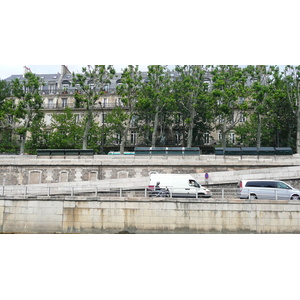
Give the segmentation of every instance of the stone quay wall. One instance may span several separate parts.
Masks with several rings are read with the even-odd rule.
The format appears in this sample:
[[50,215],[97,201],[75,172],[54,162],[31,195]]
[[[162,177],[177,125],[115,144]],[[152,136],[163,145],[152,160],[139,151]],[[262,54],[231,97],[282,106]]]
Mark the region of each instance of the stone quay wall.
[[148,233],[183,233],[187,234],[198,233],[300,233],[300,201],[251,201],[234,200],[225,202],[210,200],[173,199],[127,198],[110,198],[104,199],[96,198],[70,197],[56,198],[39,197],[32,199],[4,198],[0,199],[0,233],[7,233],[135,233],[139,234]]
[[[281,167],[292,167],[300,166],[300,155],[282,156],[265,156],[261,157],[253,156],[222,156],[210,155],[188,156],[142,156],[126,155],[118,156],[100,155],[81,157],[40,157],[32,155],[16,155],[8,156],[4,155],[0,157],[0,185],[18,185],[41,184],[72,182],[88,182],[115,179],[149,177],[149,173],[168,173],[203,174],[207,172],[212,172],[247,171],[253,169]],[[220,174],[223,179],[227,177],[222,174]]]

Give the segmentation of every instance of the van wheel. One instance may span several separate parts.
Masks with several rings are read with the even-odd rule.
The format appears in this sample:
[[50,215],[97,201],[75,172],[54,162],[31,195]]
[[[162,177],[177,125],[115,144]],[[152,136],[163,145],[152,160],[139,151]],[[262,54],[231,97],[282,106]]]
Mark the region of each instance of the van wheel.
[[300,200],[299,195],[292,195],[291,200]]
[[258,197],[254,194],[250,194],[248,198],[250,200],[256,200],[257,198]]

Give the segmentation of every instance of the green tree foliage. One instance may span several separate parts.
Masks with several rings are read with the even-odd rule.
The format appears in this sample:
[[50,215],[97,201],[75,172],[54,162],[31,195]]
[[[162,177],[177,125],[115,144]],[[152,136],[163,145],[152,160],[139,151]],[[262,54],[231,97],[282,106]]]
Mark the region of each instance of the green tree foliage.
[[84,127],[78,121],[70,108],[65,108],[63,113],[56,113],[52,115],[51,127],[51,131],[48,137],[48,142],[49,148],[56,149],[80,149],[82,145],[82,140],[81,138],[83,134]]
[[287,97],[284,77],[278,66],[248,66],[245,70],[248,76],[249,82],[249,90],[250,92],[248,100],[249,106],[249,113],[247,122],[237,127],[235,132],[240,136],[239,141],[245,145],[261,147],[262,146],[271,146],[275,147],[284,146],[291,146],[291,143],[294,138],[293,132],[295,131],[295,122],[290,121],[294,119],[292,110]]
[[[129,65],[128,67],[123,70],[121,77],[121,84],[117,86],[117,95],[121,96],[121,100],[124,105],[127,109],[126,115],[121,116],[127,118],[122,122],[122,126],[120,126],[120,130],[122,131],[121,135],[120,154],[124,153],[125,146],[131,123],[136,112],[136,105],[139,99],[141,94],[142,82],[142,78],[141,73],[138,66]],[[120,122],[120,119],[117,119],[116,122]]]
[[30,72],[25,74],[23,81],[19,79],[14,79],[12,83],[12,91],[13,95],[17,98],[17,102],[15,111],[15,115],[19,124],[16,131],[20,136],[21,141],[20,144],[20,154],[24,154],[27,135],[29,129],[32,125],[33,121],[36,121],[43,118],[43,114],[41,111],[43,100],[40,94],[40,89],[43,84],[40,78],[34,74]]
[[26,138],[25,149],[26,153],[31,154],[36,154],[36,150],[38,149],[42,149],[49,148],[48,137],[48,133],[44,119],[40,118],[36,118],[32,120],[32,124],[28,130],[29,135],[27,139]]
[[288,101],[292,111],[293,116],[292,123],[293,121],[296,125],[296,149],[297,153],[300,153],[300,66],[294,66],[288,65],[285,67],[284,74],[284,79],[287,96],[287,101]]
[[17,139],[13,136],[13,132],[15,127],[14,117],[15,107],[13,99],[11,97],[11,85],[7,82],[3,80],[0,80],[0,152],[5,152],[16,153],[18,148]]
[[174,92],[177,102],[178,113],[180,112],[183,122],[187,127],[187,137],[186,146],[191,147],[196,136],[202,136],[206,133],[210,126],[209,125],[211,117],[210,112],[211,112],[208,99],[208,85],[206,78],[208,70],[207,67],[200,65],[186,65],[182,66],[176,66],[175,70],[178,74],[174,87]]
[[73,86],[76,86],[77,90],[75,97],[77,107],[85,107],[85,116],[84,120],[85,128],[82,139],[82,149],[86,149],[89,145],[89,141],[90,131],[93,126],[95,116],[94,111],[96,103],[100,106],[103,112],[102,104],[99,100],[101,95],[105,94],[105,90],[109,85],[111,80],[115,74],[113,66],[98,65],[92,66],[89,65],[88,67],[82,69],[82,74],[73,74]]
[[213,84],[211,108],[213,109],[215,117],[215,128],[221,133],[222,139],[222,147],[226,147],[227,136],[229,132],[235,128],[239,122],[242,114],[248,111],[247,101],[240,101],[247,95],[247,91],[245,87],[247,78],[244,71],[240,67],[232,65],[220,65],[215,67],[211,71]]
[[149,130],[147,139],[151,141],[151,146],[155,147],[157,143],[165,144],[167,137],[166,129],[170,119],[170,115],[172,115],[172,109],[174,106],[174,101],[171,93],[171,80],[170,71],[167,66],[157,65],[149,65],[146,81],[144,82],[143,87],[142,95],[137,105],[139,114],[139,116],[144,116],[144,129]]

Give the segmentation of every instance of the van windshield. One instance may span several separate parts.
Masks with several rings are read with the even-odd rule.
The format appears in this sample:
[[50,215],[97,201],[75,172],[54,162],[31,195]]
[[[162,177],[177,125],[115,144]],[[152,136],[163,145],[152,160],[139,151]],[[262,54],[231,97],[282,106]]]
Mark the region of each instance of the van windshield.
[[284,189],[291,189],[291,187],[286,184],[282,182],[277,182],[277,188]]
[[199,189],[200,185],[194,180],[189,180],[189,186],[196,187],[198,187]]

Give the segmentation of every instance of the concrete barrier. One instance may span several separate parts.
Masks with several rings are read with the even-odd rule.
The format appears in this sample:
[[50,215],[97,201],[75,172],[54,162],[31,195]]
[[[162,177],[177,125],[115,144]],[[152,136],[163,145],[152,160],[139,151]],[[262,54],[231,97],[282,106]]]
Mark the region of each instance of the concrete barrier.
[[73,197],[55,198],[42,197],[35,199],[0,199],[0,232],[5,233],[116,233],[124,231],[131,233],[300,233],[300,201],[249,201],[235,200],[219,202],[211,200],[171,199],[125,198]]

